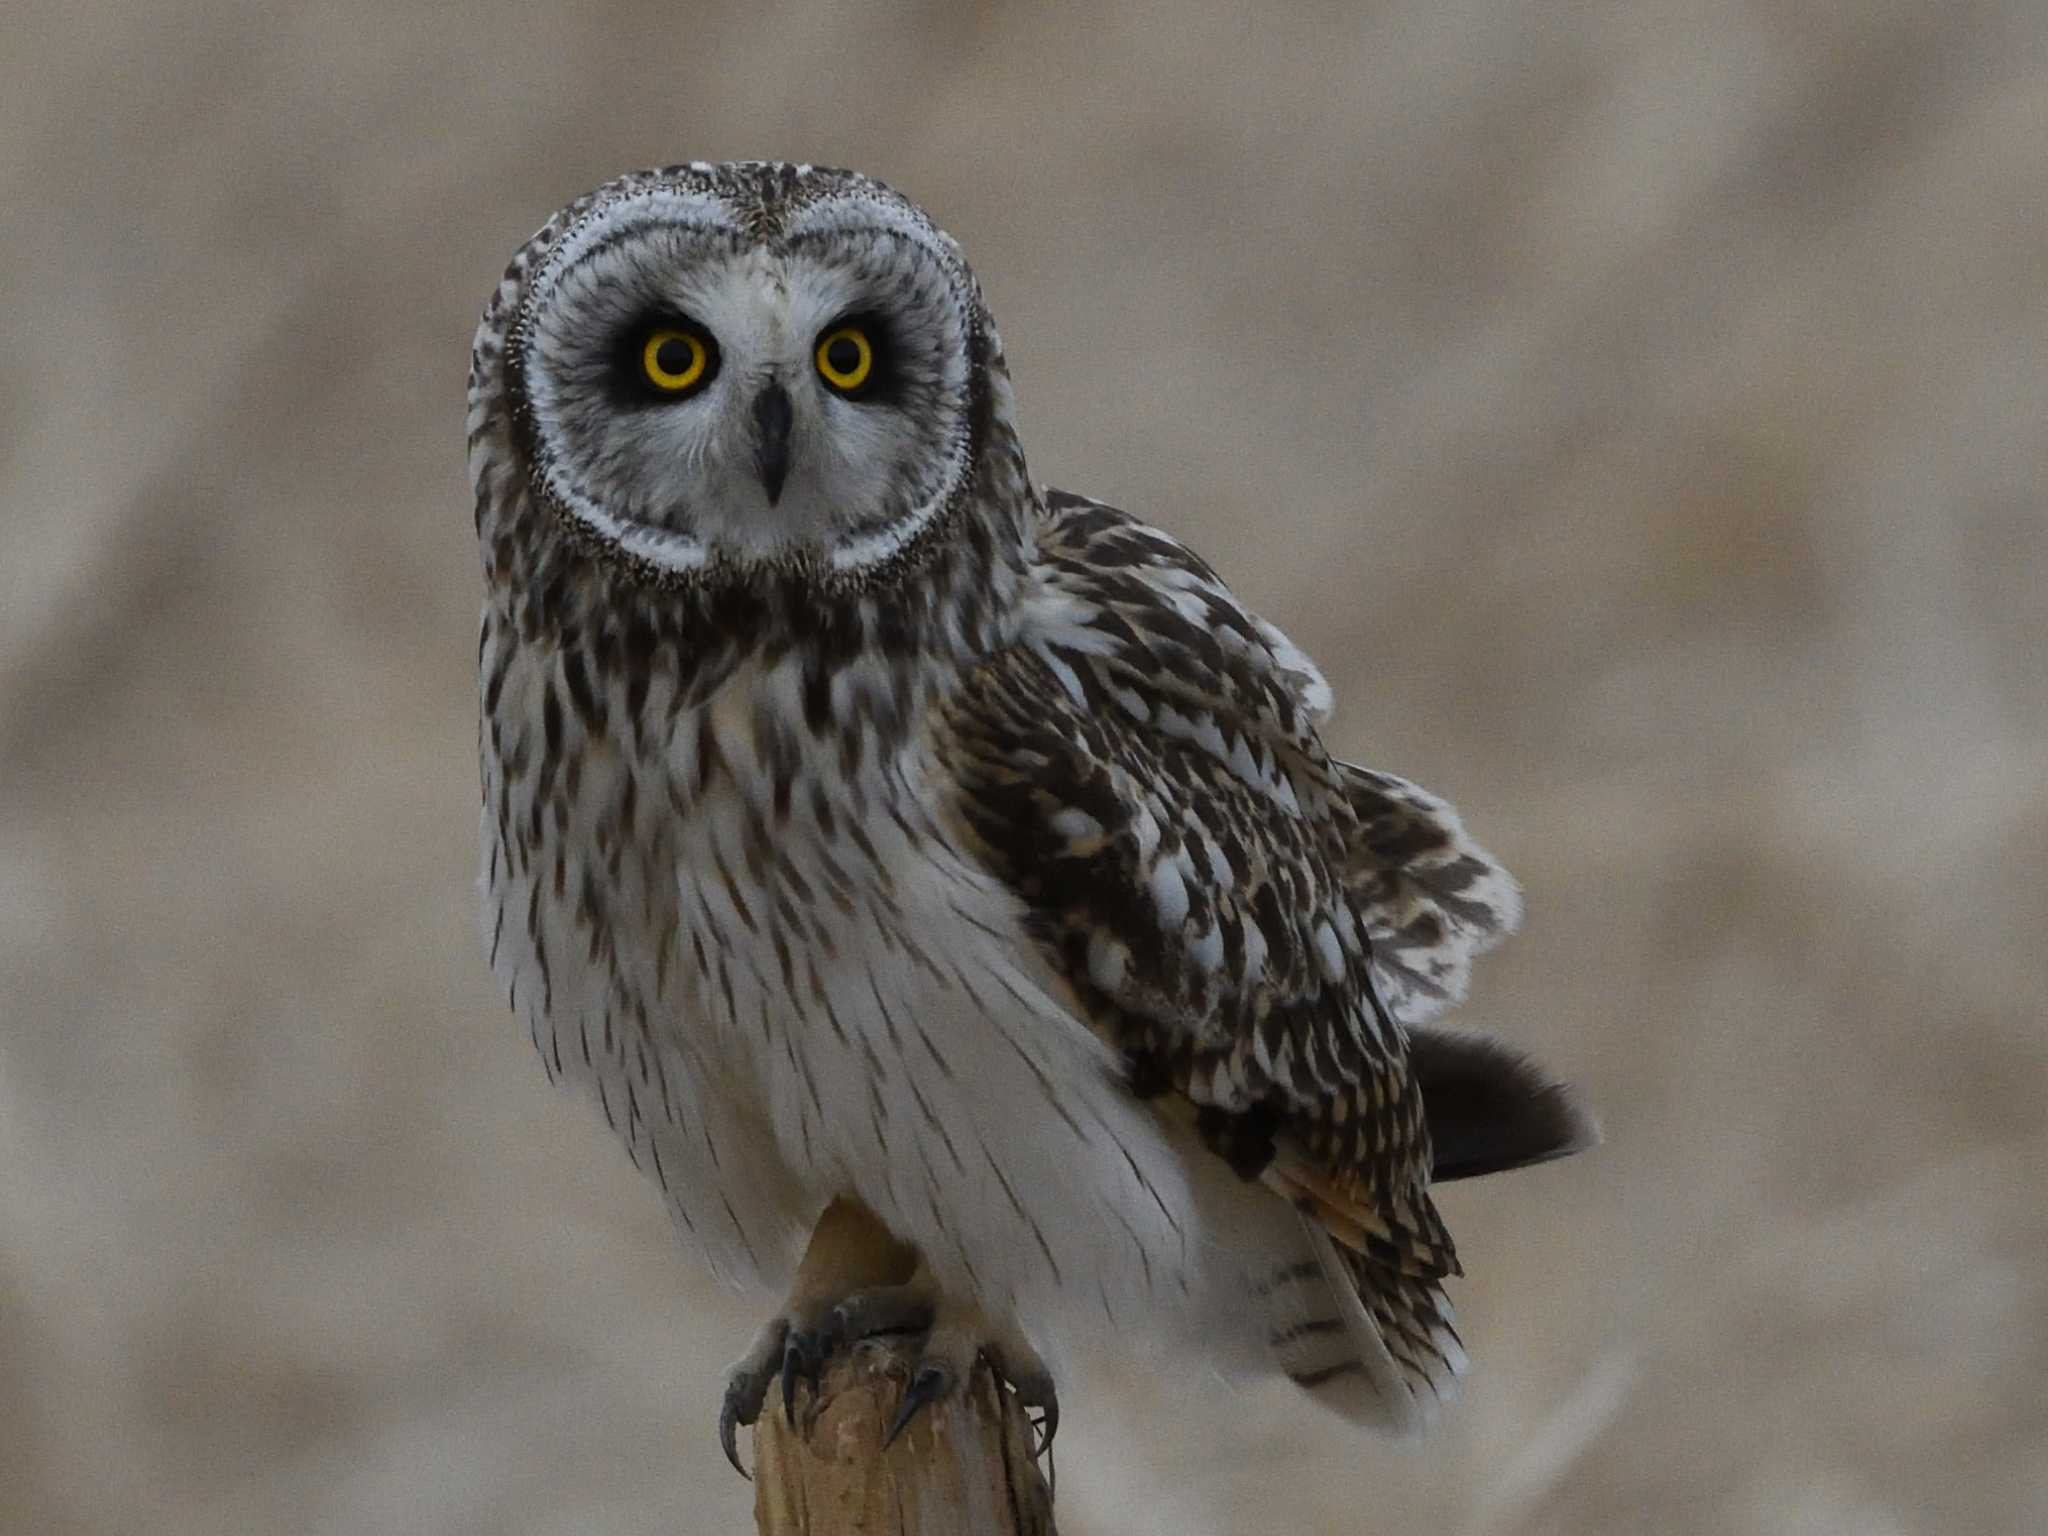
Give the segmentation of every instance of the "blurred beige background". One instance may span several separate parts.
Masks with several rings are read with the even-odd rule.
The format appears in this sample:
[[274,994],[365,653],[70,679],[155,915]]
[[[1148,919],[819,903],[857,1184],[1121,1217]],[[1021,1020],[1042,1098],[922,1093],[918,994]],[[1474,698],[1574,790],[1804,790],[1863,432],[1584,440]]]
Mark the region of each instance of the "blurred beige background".
[[472,930],[474,559],[462,458],[462,382],[473,318],[506,257],[556,205],[622,168],[689,157],[786,156],[862,166],[921,198],[975,259],[1010,345],[1036,475],[1134,507],[1190,538],[1328,667],[1342,698],[1334,745],[1449,792],[1528,885],[1527,932],[1484,971],[1466,1021],[1507,1032],[1586,1084],[1609,1135],[1597,1155],[1446,1194],[1471,1278],[1456,1293],[1478,1369],[1450,1423],[1419,1450],[1364,1444],[1281,1389],[1232,1391],[1189,1369],[1113,1359],[1068,1385],[1059,1484],[1067,1532],[2041,1532],[2048,1522],[2048,267],[2048,17],[2036,0],[1810,5],[1801,0],[1089,6],[131,6],[14,0],[0,57],[0,533],[0,1528],[10,1532],[617,1533],[748,1530],[748,1495],[714,1448],[715,1379],[760,1312],[705,1283],[595,1116],[551,1090],[487,978]]

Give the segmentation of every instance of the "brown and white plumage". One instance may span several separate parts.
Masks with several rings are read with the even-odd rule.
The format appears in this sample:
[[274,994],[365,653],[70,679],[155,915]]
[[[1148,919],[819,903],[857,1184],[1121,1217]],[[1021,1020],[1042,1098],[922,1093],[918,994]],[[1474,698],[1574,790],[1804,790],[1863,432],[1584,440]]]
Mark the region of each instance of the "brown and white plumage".
[[[941,709],[937,736],[970,841],[1029,901],[1035,929],[1146,1097],[1185,1099],[1200,1137],[1242,1176],[1259,1178],[1305,1211],[1316,1279],[1359,1291],[1399,1378],[1376,1380],[1373,1410],[1404,1424],[1424,1391],[1439,1396],[1464,1363],[1440,1284],[1457,1266],[1450,1239],[1427,1194],[1431,1155],[1428,1117],[1408,1064],[1406,1033],[1386,999],[1433,1012],[1461,997],[1471,957],[1510,929],[1519,911],[1513,882],[1465,838],[1448,807],[1405,782],[1332,761],[1316,734],[1330,707],[1328,684],[1283,634],[1242,607],[1205,563],[1173,538],[1100,503],[1050,492],[1036,526],[1039,586],[1017,643],[987,661]],[[1295,1375],[1337,1382],[1354,1357],[1324,1350]],[[1277,1326],[1299,1350],[1319,1318]]]
[[[514,259],[480,327],[470,381],[470,449],[488,586],[482,644],[485,912],[493,963],[553,1074],[582,1082],[712,1262],[736,1279],[787,1283],[802,1236],[828,1204],[869,1213],[939,1287],[1012,1343],[1149,1327],[1239,1366],[1274,1363],[1348,1413],[1397,1428],[1419,1425],[1463,1363],[1441,1282],[1458,1268],[1428,1183],[1571,1151],[1591,1134],[1563,1092],[1502,1048],[1423,1027],[1463,994],[1472,958],[1515,922],[1516,890],[1441,802],[1406,782],[1331,760],[1317,735],[1331,696],[1317,668],[1179,542],[1106,506],[1034,487],[1025,470],[999,338],[959,250],[908,202],[852,173],[756,164],[678,167],[627,177],[566,208]],[[890,366],[883,389],[842,388],[826,349],[849,326]],[[685,360],[673,335],[702,336],[696,383],[663,395]],[[753,1411],[778,1332],[745,1375],[742,1412]]]

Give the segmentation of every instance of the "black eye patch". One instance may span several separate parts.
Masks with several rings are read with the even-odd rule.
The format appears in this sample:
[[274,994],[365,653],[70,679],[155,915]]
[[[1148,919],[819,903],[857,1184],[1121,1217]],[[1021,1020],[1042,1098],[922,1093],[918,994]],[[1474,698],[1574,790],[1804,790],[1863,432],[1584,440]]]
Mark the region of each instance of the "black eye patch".
[[896,336],[887,318],[875,312],[857,312],[840,316],[822,328],[813,343],[813,364],[820,379],[839,397],[862,402],[896,403],[901,397],[901,376]]
[[702,323],[682,314],[661,312],[646,315],[621,330],[611,348],[607,370],[607,391],[620,409],[648,408],[672,404],[700,393],[718,374],[722,359],[717,339]]

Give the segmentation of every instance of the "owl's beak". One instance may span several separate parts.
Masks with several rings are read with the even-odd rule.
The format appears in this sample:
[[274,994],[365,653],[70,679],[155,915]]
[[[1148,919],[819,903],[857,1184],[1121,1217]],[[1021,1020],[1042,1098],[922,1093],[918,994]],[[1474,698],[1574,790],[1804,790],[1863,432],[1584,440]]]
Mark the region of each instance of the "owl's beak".
[[779,501],[789,466],[789,441],[793,420],[791,399],[780,382],[770,382],[754,400],[752,410],[757,430],[756,465],[769,503],[772,507]]

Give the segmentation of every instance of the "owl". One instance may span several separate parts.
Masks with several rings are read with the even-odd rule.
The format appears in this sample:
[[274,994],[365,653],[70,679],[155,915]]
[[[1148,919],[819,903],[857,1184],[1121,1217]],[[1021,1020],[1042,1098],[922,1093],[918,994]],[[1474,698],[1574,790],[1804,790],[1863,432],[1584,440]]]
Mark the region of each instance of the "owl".
[[1472,960],[1516,923],[1518,891],[1443,800],[1396,776],[1334,760],[1319,737],[1333,700],[1318,667],[1179,540],[1106,504],[1039,486],[1027,470],[1002,343],[963,253],[917,206],[868,177],[805,164],[692,164],[624,176],[563,208],[515,255],[484,310],[468,381],[468,452],[486,586],[480,641],[483,919],[490,963],[551,1077],[577,1085],[662,1192],[682,1237],[726,1278],[785,1298],[725,1382],[718,1419],[728,1457],[776,1385],[790,1415],[829,1355],[881,1330],[922,1335],[895,1429],[987,1361],[1052,1437],[1058,1362],[1107,1338],[1163,1343],[1239,1375],[1282,1372],[1338,1414],[1399,1433],[1425,1426],[1466,1363],[1444,1287],[1460,1268],[1430,1185],[1571,1153],[1595,1135],[1571,1094],[1512,1050],[1432,1022],[1465,993]]

